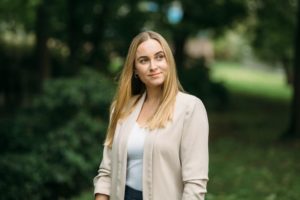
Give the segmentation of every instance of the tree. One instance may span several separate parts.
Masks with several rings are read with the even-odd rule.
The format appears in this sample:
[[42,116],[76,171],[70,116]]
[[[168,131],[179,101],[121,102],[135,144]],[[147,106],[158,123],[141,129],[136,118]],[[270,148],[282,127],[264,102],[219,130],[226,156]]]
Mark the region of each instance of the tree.
[[171,33],[172,33],[175,50],[175,56],[176,62],[178,66],[179,72],[183,66],[184,67],[186,58],[185,54],[184,49],[185,44],[188,38],[195,35],[200,31],[207,30],[212,30],[216,33],[223,32],[224,29],[229,28],[237,22],[247,16],[247,1],[237,0],[218,1],[216,0],[202,0],[201,2],[194,0],[181,0],[180,3],[182,8],[183,14],[181,21],[177,24],[170,24],[167,19],[161,21],[164,23],[162,26],[167,26]]
[[48,0],[44,0],[37,6],[36,11],[36,16],[35,29],[36,37],[35,54],[36,68],[38,72],[37,74],[38,76],[39,84],[36,84],[40,87],[38,88],[40,91],[42,82],[47,79],[50,78],[51,74],[50,61],[50,54],[48,46],[47,48],[47,43],[49,39],[49,9],[50,1]]
[[294,73],[293,84],[293,95],[291,105],[291,115],[290,124],[288,130],[284,135],[283,133],[283,138],[300,138],[300,0],[298,0],[298,9],[297,20],[297,24],[295,32],[294,54],[293,75]]
[[296,15],[297,7],[294,1],[279,2],[275,3],[271,0],[261,0],[257,1],[253,1],[252,10],[252,18],[254,22],[250,28],[253,35],[252,38],[252,44],[254,48],[256,55],[262,59],[270,63],[280,63],[284,70],[286,75],[286,79],[288,83],[292,83],[292,78],[293,74],[291,68],[292,70],[293,56],[293,44],[294,40],[293,36],[296,25]]
[[[25,91],[33,91],[31,87],[28,86],[31,80],[35,80],[38,78],[31,72],[36,72],[40,70],[35,69],[35,65],[32,61],[33,50],[19,40],[14,37],[21,35],[18,33],[31,32],[34,28],[34,17],[36,13],[35,10],[39,1],[33,0],[26,1],[18,0],[11,2],[0,0],[0,21],[1,25],[0,30],[0,52],[1,50],[0,56],[1,62],[0,66],[1,70],[0,75],[0,91],[3,95],[3,107],[6,112],[10,113],[15,110],[22,102],[23,97],[26,96]],[[14,38],[13,45],[7,43],[3,37],[7,33]],[[39,84],[34,84],[35,86]]]
[[261,58],[270,63],[280,63],[286,73],[287,82],[292,85],[293,95],[291,103],[291,114],[289,127],[288,127],[286,132],[282,134],[281,139],[300,137],[300,59],[300,40],[299,36],[300,20],[299,9],[300,1],[298,0],[298,3],[295,1],[277,2],[276,4],[271,0],[256,1],[253,7],[253,14],[254,24],[252,35],[253,38],[252,43],[256,54]]

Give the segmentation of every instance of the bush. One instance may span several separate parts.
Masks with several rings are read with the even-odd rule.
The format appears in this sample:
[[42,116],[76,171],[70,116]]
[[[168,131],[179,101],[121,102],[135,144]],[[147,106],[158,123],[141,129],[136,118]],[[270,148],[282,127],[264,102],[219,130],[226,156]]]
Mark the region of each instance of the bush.
[[1,198],[6,199],[51,199],[68,198],[79,193],[84,189],[91,186],[92,179],[96,172],[102,153],[102,145],[105,134],[108,116],[108,110],[115,88],[113,82],[104,76],[92,70],[84,70],[76,78],[50,80],[45,83],[43,93],[35,99],[34,103],[27,109],[20,111],[15,118],[11,120],[7,120],[2,128],[0,172],[1,179],[0,184]]

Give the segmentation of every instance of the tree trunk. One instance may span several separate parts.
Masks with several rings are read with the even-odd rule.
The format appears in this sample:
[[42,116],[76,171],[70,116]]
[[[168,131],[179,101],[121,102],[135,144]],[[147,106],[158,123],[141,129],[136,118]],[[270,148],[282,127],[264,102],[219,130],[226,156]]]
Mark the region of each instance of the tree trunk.
[[281,60],[281,61],[283,68],[286,80],[286,83],[290,86],[292,86],[293,80],[293,75],[292,71],[291,60],[290,61],[287,57],[283,57]]
[[48,8],[48,2],[49,1],[45,0],[37,7],[36,25],[35,29],[36,33],[36,47],[35,51],[36,59],[37,78],[36,81],[38,81],[37,88],[35,89],[39,90],[41,89],[43,81],[49,78],[50,78],[51,71],[50,64],[50,55],[49,50],[47,46],[47,44],[49,37],[48,30],[49,32],[48,25],[49,27],[48,21],[49,23],[48,16],[49,18],[47,6]]
[[294,61],[294,70],[293,75],[294,73],[293,86],[293,95],[291,105],[291,115],[290,124],[288,128],[288,130],[283,136],[283,138],[300,138],[300,0],[298,0],[298,7],[297,22],[295,38],[295,42]]
[[70,52],[69,59],[68,57],[68,62],[71,74],[75,74],[78,72],[79,68],[79,62],[78,53],[80,46],[80,35],[79,35],[81,31],[80,26],[80,22],[78,21],[78,17],[77,10],[79,5],[79,1],[77,0],[69,0],[67,1],[68,11],[68,25],[67,23],[68,31],[68,44]]
[[96,15],[95,13],[94,24],[94,30],[91,37],[91,40],[94,46],[94,47],[91,53],[91,57],[89,63],[104,73],[108,71],[107,67],[108,61],[109,63],[108,56],[105,51],[105,48],[103,48],[104,36],[105,38],[104,32],[107,26],[108,21],[110,18],[110,14],[112,13],[112,9],[111,8],[113,3],[109,1],[103,1],[101,4],[101,11],[99,11]]
[[184,67],[185,67],[185,53],[184,49],[186,41],[187,41],[188,35],[186,32],[182,32],[178,31],[178,33],[176,30],[174,40],[175,51],[174,55],[178,72],[179,73],[181,73],[182,72]]

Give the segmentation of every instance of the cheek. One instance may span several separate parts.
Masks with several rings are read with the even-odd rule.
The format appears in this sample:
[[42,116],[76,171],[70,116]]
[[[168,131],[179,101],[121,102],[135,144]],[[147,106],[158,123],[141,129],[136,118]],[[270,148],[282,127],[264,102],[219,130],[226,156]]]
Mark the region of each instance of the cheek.
[[161,71],[162,70],[166,72],[169,70],[169,66],[167,62],[163,62],[161,65],[160,69],[161,67]]
[[137,65],[135,69],[136,72],[140,75],[142,75],[146,73],[147,69],[146,67],[139,65]]
[[143,82],[145,82],[147,78],[146,76],[147,74],[147,68],[144,68],[146,67],[140,65],[136,65],[135,70],[135,71],[138,75],[139,79]]

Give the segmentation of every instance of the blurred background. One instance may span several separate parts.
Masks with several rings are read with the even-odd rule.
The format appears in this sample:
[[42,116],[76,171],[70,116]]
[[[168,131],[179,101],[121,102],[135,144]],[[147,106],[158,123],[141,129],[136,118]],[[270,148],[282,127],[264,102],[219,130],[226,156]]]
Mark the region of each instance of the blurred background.
[[201,98],[207,108],[210,125],[210,178],[206,200],[298,200],[300,196],[300,163],[298,154],[300,149],[300,68],[299,8],[300,0],[275,1],[271,0],[153,0],[149,1],[131,0],[83,0],[0,0],[0,199],[67,199],[82,200],[93,199],[93,190],[92,179],[96,174],[102,155],[103,143],[107,126],[109,106],[115,91],[118,76],[122,67],[132,37],[144,30],[153,30],[162,34],[168,41],[174,51],[179,76],[185,90]]

